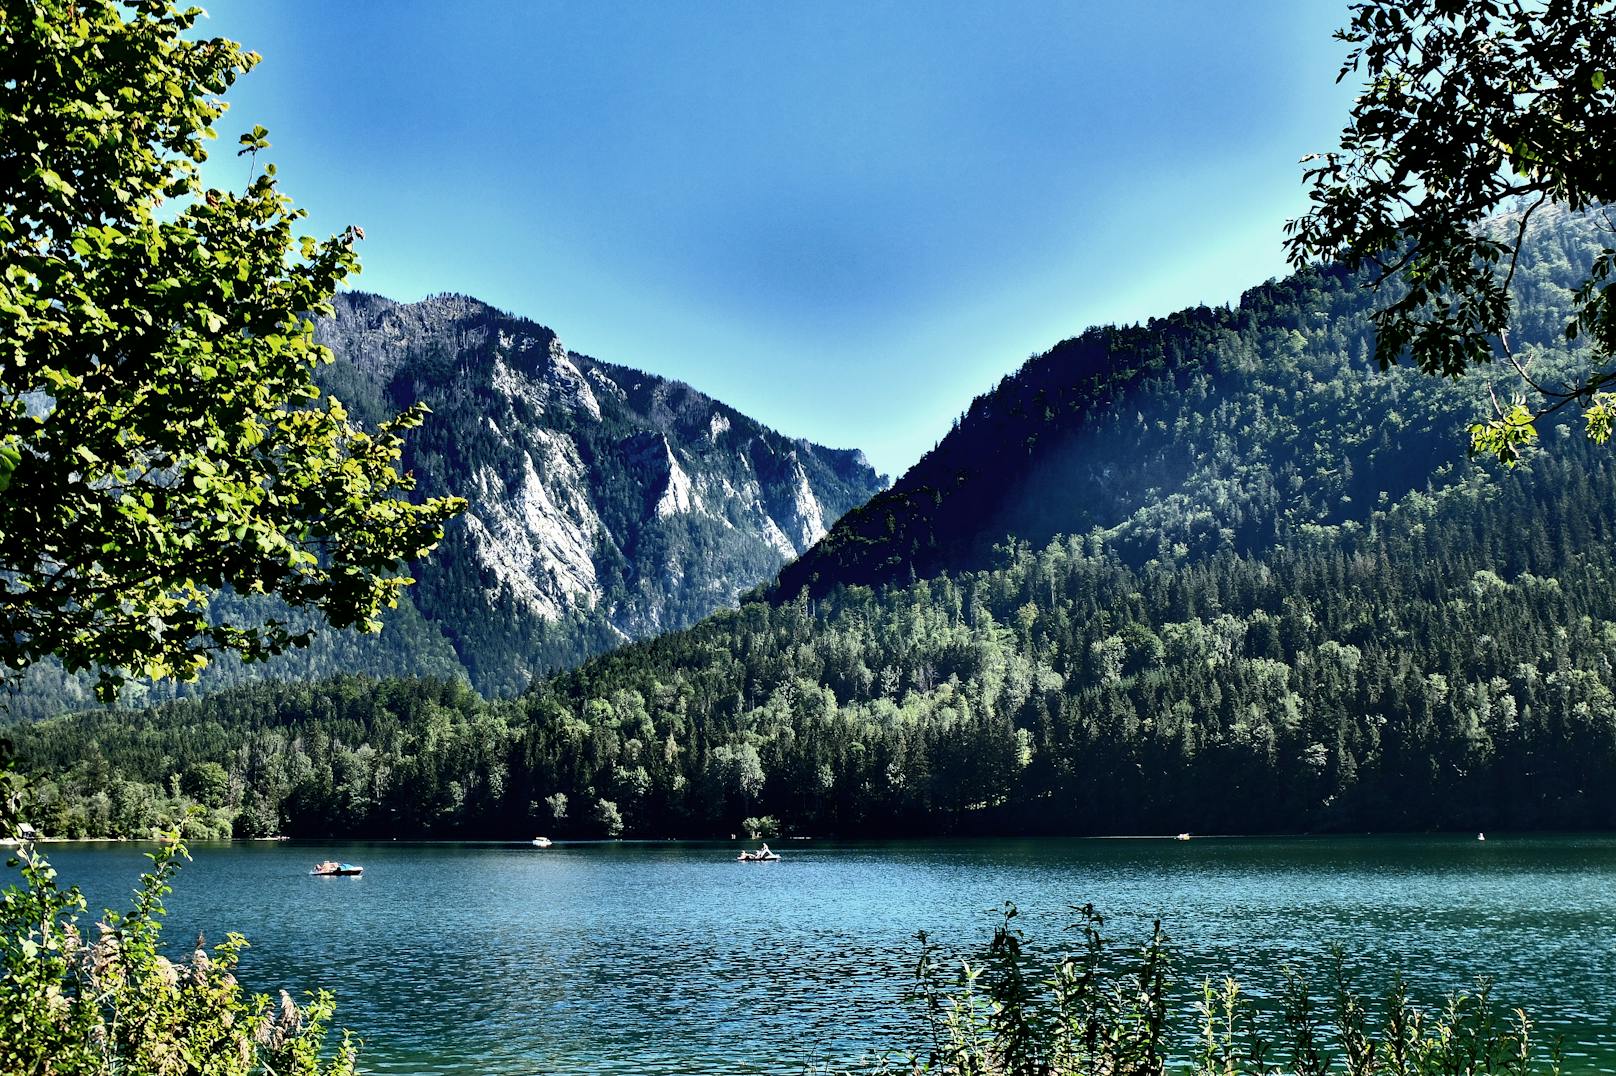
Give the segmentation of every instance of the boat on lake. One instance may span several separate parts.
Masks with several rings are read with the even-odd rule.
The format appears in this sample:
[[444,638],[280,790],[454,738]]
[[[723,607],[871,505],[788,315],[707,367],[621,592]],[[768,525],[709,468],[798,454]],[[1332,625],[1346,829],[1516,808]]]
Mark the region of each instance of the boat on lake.
[[1180,841],[1187,841],[1191,839],[1191,834],[1187,832],[1182,832],[1177,835],[1176,839]]
[[531,843],[534,847],[543,848],[548,848],[553,845],[553,841],[545,836],[538,836],[532,839]]
[[737,857],[737,861],[750,862],[767,862],[778,861],[782,858],[776,853],[770,852],[742,852]]
[[314,876],[341,876],[360,875],[364,871],[362,866],[347,863],[327,860],[318,864],[309,873]]

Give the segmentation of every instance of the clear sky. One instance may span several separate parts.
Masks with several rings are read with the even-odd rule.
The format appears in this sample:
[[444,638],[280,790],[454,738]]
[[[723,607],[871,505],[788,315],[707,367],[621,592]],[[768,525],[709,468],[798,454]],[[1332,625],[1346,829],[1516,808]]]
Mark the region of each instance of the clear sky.
[[573,350],[685,380],[788,434],[866,451],[880,471],[897,474],[942,436],[969,401],[1027,358],[1094,323],[1133,321],[1198,302],[1221,303],[1284,269],[1281,224],[1304,207],[1298,157],[1333,145],[1352,91],[1333,84],[1343,51],[1330,32],[1345,19],[1345,0],[1176,0],[1029,2],[596,3],[346,2],[214,0],[201,30],[237,38],[265,59],[231,94],[211,179],[240,186],[233,134],[264,123],[284,185],[324,234],[355,222],[366,230],[359,287],[407,300],[440,291],[465,292],[553,327]]

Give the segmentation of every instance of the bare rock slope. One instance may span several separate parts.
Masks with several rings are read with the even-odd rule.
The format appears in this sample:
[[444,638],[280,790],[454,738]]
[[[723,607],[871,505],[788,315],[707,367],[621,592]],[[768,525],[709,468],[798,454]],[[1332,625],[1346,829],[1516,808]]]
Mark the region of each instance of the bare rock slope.
[[463,296],[443,294],[410,305],[363,293],[347,293],[317,330],[338,360],[321,374],[326,388],[365,419],[376,420],[418,401],[432,409],[423,427],[411,435],[405,464],[416,473],[421,494],[456,493],[469,499],[468,512],[451,526],[441,549],[420,571],[410,597],[421,617],[444,637],[479,689],[497,694],[521,689],[534,674],[572,664],[617,643],[688,625],[761,583],[823,536],[836,519],[886,486],[859,451],[827,448],[778,433],[684,384],[570,352],[550,329]]

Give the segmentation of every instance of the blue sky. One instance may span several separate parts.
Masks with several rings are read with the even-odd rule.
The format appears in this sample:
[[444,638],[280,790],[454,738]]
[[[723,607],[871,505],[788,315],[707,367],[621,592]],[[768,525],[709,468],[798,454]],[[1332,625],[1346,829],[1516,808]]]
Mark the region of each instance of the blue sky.
[[970,399],[1032,355],[1094,323],[1137,320],[1198,302],[1224,302],[1283,269],[1281,224],[1304,208],[1298,157],[1334,144],[1352,89],[1334,85],[1345,0],[1144,0],[1138,3],[456,3],[216,0],[201,31],[237,38],[265,59],[232,93],[211,180],[239,187],[246,168],[230,154],[235,132],[263,123],[285,186],[324,234],[355,222],[366,229],[360,287],[405,300],[444,290],[468,293],[551,326],[572,349],[684,380],[789,434],[866,450],[879,470],[897,474],[942,436]]

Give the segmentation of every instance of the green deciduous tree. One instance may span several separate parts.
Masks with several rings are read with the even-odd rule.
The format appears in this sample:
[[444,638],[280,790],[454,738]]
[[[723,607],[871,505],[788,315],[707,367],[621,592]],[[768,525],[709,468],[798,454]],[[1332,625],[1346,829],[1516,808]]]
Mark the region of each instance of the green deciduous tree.
[[316,609],[334,626],[371,628],[408,579],[404,562],[429,553],[457,502],[409,503],[410,476],[399,473],[400,433],[420,420],[412,411],[367,432],[314,386],[313,372],[330,354],[313,340],[313,323],[341,281],[356,269],[356,227],[324,242],[293,234],[303,214],[279,191],[273,166],[255,167],[267,133],[257,127],[239,143],[253,175],[242,193],[207,188],[199,172],[231,84],[259,60],[232,41],[188,37],[199,10],[179,11],[167,0],[35,0],[0,6],[0,663],[14,671],[52,655],[71,669],[100,668],[104,695],[129,675],[191,675],[219,650],[260,659],[308,638],[272,616],[226,623],[208,607],[223,587]]
[[1579,210],[1616,201],[1616,9],[1606,0],[1365,0],[1352,6],[1350,24],[1336,35],[1352,47],[1338,78],[1358,73],[1365,81],[1336,151],[1305,158],[1312,210],[1287,225],[1289,256],[1298,267],[1316,258],[1343,258],[1351,267],[1374,266],[1374,284],[1389,297],[1376,313],[1375,356],[1384,367],[1406,356],[1427,373],[1456,377],[1470,366],[1504,359],[1523,388],[1496,401],[1494,417],[1472,427],[1472,449],[1513,463],[1523,445],[1537,437],[1533,420],[1575,401],[1585,408],[1588,436],[1603,443],[1611,433],[1616,349],[1616,253],[1608,241],[1581,283],[1565,333],[1590,342],[1587,375],[1564,382],[1534,372],[1531,352],[1512,345],[1513,292],[1521,245],[1534,214],[1548,204]]
[[216,762],[206,761],[188,766],[180,779],[180,788],[187,795],[206,807],[213,808],[220,806],[224,800],[229,788],[229,775],[222,765]]

